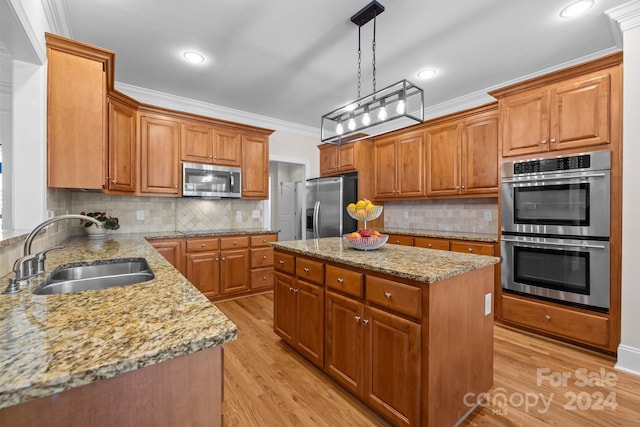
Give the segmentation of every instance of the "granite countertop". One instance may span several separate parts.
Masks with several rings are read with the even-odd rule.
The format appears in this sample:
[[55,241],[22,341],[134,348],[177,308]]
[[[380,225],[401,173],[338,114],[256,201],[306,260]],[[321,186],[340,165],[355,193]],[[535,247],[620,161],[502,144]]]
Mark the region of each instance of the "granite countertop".
[[377,250],[369,251],[362,251],[351,248],[342,238],[337,237],[293,241],[276,242],[270,243],[273,247],[324,260],[338,263],[426,283],[431,283],[453,277],[471,271],[499,263],[501,258],[491,256],[477,255],[391,244],[386,244]]
[[441,231],[430,230],[410,229],[388,228],[384,228],[383,232],[386,234],[400,234],[418,237],[427,237],[462,240],[488,242],[494,243],[498,242],[498,234],[491,234],[467,232]]
[[276,234],[279,232],[269,229],[256,228],[254,229],[229,229],[207,230],[182,231],[170,232],[146,233],[146,239],[180,238],[199,237],[222,237],[230,235],[247,235],[272,234]]
[[[149,244],[143,235],[114,234],[106,239],[72,238],[64,242],[66,248],[48,253],[45,277],[57,266],[65,263],[113,258],[145,257],[155,274],[155,279],[135,285],[61,295],[40,296],[31,294],[28,287],[13,295],[0,294],[0,409],[33,399],[46,396],[204,349],[214,347],[235,339],[237,335],[237,327]],[[4,288],[10,275],[6,275],[0,285]],[[42,277],[29,286],[37,286]]]

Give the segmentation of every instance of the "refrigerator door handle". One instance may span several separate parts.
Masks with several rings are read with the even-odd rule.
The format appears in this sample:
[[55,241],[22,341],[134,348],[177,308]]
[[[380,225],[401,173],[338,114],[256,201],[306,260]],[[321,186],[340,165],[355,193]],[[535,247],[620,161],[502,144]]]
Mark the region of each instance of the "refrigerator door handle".
[[313,222],[314,239],[319,237],[319,217],[320,205],[320,201],[316,201],[314,205]]

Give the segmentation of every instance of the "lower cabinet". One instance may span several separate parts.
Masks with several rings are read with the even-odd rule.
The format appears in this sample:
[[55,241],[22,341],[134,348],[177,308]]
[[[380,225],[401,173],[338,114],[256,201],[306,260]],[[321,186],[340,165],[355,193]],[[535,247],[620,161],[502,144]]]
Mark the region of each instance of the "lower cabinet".
[[273,259],[273,248],[268,244],[277,240],[277,234],[271,233],[250,236],[244,235],[217,237],[189,237],[181,239],[158,239],[150,240],[150,244],[173,265],[208,298],[213,301],[220,299],[266,291],[272,289],[274,284]]

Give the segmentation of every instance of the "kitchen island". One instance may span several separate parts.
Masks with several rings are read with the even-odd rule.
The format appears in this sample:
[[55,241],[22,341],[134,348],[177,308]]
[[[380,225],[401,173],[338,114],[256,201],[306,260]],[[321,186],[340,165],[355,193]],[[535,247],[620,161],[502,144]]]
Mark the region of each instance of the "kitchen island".
[[494,257],[387,244],[375,251],[361,251],[350,248],[340,237],[271,243],[275,247],[274,330],[287,343],[375,411],[395,425],[452,426],[467,416],[478,403],[478,399],[493,386],[493,311],[494,265],[501,261]]
[[[134,285],[70,294],[41,296],[32,294],[28,288],[14,295],[0,295],[0,425],[220,425],[220,406],[222,398],[222,344],[237,338],[237,328],[140,235],[114,235],[104,239],[72,238],[64,242],[66,248],[48,253],[44,278],[57,266],[76,261],[88,262],[111,258],[144,257],[155,274],[155,279]],[[36,287],[43,278],[33,280],[31,287]]]

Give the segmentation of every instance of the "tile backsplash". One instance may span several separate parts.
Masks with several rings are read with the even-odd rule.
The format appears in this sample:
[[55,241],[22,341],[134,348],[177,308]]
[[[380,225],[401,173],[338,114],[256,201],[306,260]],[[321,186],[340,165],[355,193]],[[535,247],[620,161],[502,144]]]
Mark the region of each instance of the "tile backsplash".
[[465,232],[498,234],[498,204],[497,199],[492,198],[480,199],[423,200],[410,201],[384,202],[384,227],[389,228],[414,229],[424,230]]

